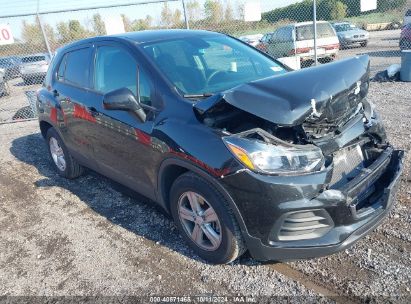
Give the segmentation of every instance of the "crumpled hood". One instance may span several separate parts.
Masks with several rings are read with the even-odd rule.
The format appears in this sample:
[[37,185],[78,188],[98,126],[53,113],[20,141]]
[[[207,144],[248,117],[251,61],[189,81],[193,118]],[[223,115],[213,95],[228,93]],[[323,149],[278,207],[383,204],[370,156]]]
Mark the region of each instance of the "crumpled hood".
[[368,94],[369,80],[369,59],[368,55],[363,55],[297,71],[290,72],[240,85],[236,87],[198,102],[193,106],[199,114],[203,114],[221,102],[226,102],[237,108],[279,125],[292,126],[300,124],[306,120],[330,122],[335,122],[354,111],[360,102]]

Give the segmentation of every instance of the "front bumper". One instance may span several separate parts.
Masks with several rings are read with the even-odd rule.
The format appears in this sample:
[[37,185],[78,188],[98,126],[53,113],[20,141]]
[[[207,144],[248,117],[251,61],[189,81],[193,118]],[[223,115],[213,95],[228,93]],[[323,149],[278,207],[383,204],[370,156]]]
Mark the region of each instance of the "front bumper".
[[[263,261],[270,260],[291,260],[318,257],[328,255],[342,250],[350,246],[381,223],[392,207],[402,171],[404,151],[395,151],[390,146],[366,171],[335,192],[330,192],[324,189],[322,183],[329,172],[320,172],[304,176],[287,177],[263,176],[247,171],[225,177],[222,182],[236,204],[242,216],[246,229],[243,233],[248,248],[251,254],[255,259]],[[273,230],[285,214],[307,210],[324,210],[332,220],[333,224],[322,236],[307,239],[286,241],[273,237]],[[370,201],[364,206],[360,204],[359,199],[367,189],[375,189],[375,195],[371,195]]]

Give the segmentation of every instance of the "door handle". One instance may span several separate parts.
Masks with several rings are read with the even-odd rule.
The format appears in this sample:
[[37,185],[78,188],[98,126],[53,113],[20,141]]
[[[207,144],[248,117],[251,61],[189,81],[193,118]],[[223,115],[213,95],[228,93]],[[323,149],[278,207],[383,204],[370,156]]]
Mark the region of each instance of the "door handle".
[[95,107],[89,107],[87,108],[91,115],[94,117],[99,115],[99,113]]

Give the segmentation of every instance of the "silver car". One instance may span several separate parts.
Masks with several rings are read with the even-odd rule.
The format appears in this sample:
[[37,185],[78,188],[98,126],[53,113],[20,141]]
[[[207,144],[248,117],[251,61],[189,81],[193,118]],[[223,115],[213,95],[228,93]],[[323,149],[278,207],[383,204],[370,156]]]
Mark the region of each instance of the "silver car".
[[367,31],[363,30],[348,22],[341,22],[337,23],[332,24],[337,33],[337,34],[341,47],[344,47],[352,45],[359,44],[363,47],[367,46],[369,37],[369,33]]
[[31,55],[22,57],[21,61],[20,70],[21,76],[25,84],[40,83],[44,80],[51,60],[50,56],[47,54],[35,54]]

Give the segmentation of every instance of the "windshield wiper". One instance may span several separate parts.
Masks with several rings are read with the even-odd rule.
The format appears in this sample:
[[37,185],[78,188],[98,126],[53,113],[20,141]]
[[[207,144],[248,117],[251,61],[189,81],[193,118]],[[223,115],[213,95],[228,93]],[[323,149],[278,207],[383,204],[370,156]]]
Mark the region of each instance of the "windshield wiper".
[[200,94],[184,94],[183,97],[186,98],[205,98],[213,96],[213,94],[211,93],[204,93]]

